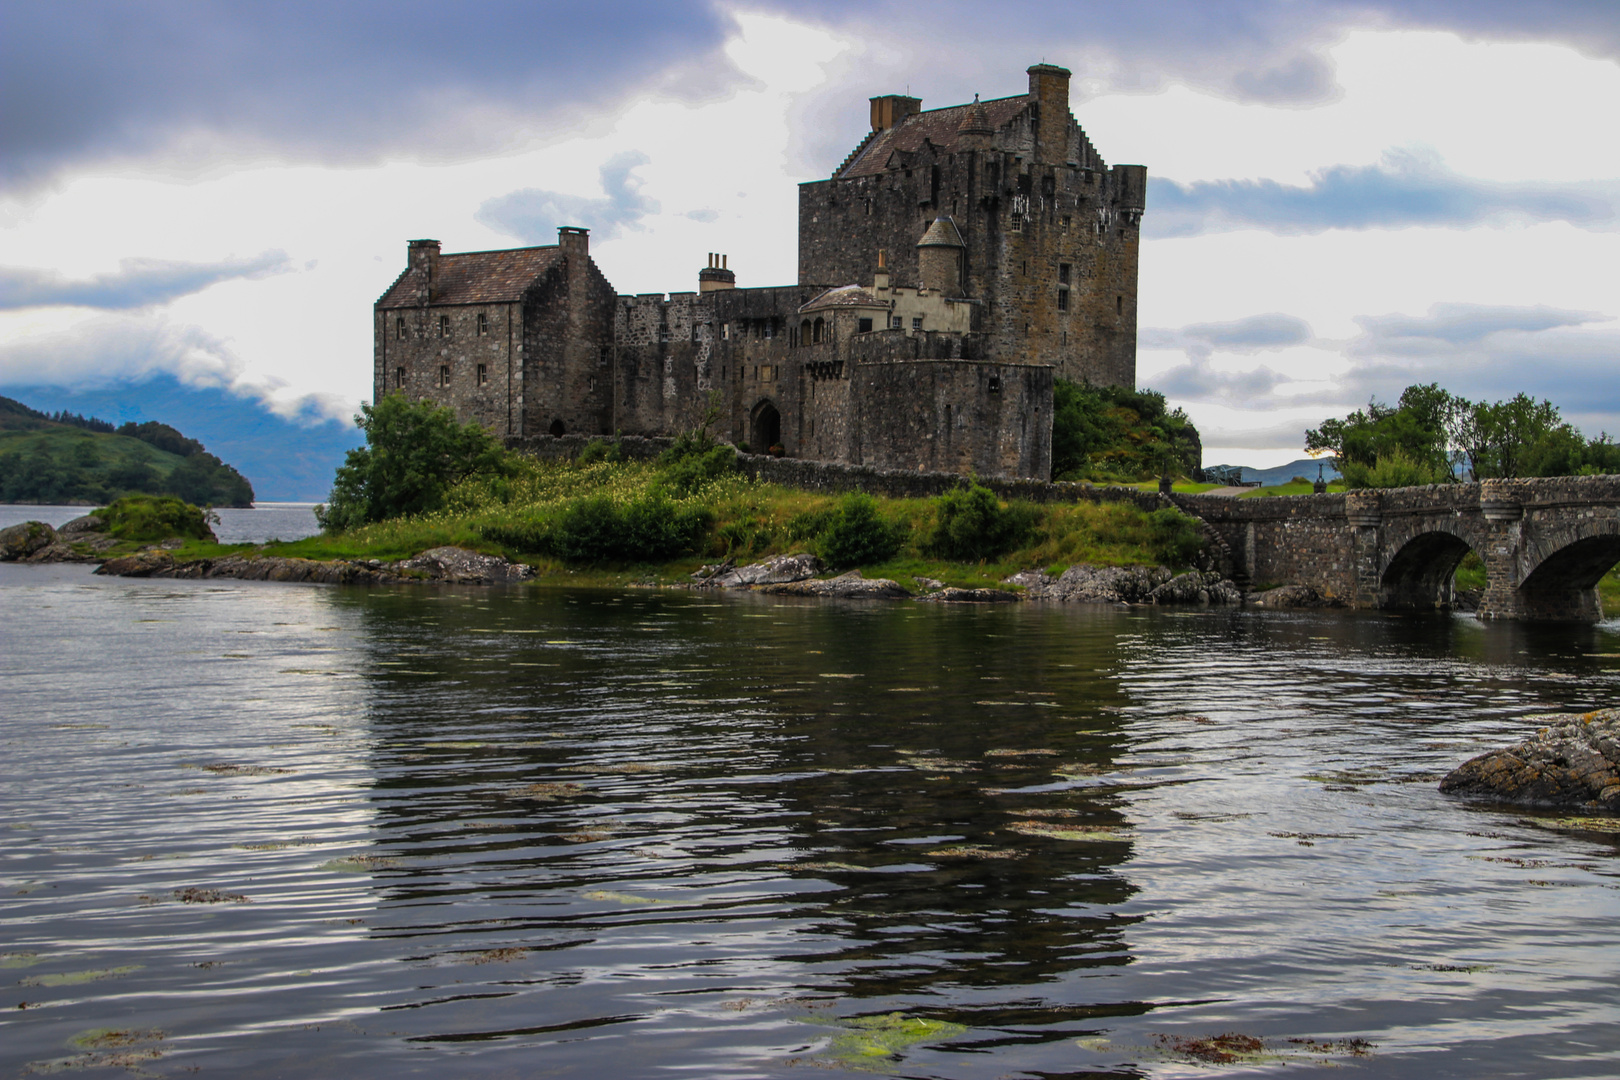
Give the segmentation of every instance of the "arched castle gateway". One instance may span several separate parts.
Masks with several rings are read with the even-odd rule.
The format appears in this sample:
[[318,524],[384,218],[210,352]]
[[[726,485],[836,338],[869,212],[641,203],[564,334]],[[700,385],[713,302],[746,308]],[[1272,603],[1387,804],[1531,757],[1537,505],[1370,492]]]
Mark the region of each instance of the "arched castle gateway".
[[1050,471],[1053,375],[1134,387],[1139,224],[1144,205],[1145,167],[1105,165],[1069,111],[1069,71],[1043,63],[1030,68],[1028,94],[924,112],[918,99],[893,95],[871,99],[872,130],[829,179],[800,185],[798,285],[740,289],[725,257],[711,255],[694,292],[619,296],[590,259],[587,230],[564,226],[554,247],[443,254],[437,240],[410,241],[407,268],[375,305],[374,390],[439,401],[511,440],[561,433],[669,435],[694,427],[714,400],[721,404],[720,434],[750,447],[774,430],[786,455],[874,466],[1046,479]]

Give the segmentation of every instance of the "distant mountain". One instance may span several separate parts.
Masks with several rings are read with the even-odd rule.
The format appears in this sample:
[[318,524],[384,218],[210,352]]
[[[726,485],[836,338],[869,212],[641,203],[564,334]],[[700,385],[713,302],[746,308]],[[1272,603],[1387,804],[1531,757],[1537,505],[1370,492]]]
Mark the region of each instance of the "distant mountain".
[[[1265,469],[1258,469],[1240,465],[1242,481],[1248,483],[1258,482],[1263,486],[1275,486],[1284,484],[1296,476],[1312,481],[1317,479],[1319,465],[1323,478],[1330,481],[1340,479],[1340,474],[1329,459],[1315,459],[1305,458],[1283,465]],[[1216,466],[1213,468],[1230,468],[1233,466]]]
[[179,429],[234,465],[251,481],[257,499],[271,501],[324,501],[347,450],[363,445],[363,435],[352,423],[333,420],[290,421],[273,414],[257,403],[221,389],[188,387],[166,374],[143,382],[92,390],[67,390],[57,387],[6,388],[6,392],[41,410],[93,416],[114,423],[158,421]]
[[0,397],[0,502],[102,504],[127,494],[172,494],[197,505],[250,506],[255,498],[252,486],[239,472],[169,425],[153,422],[125,424],[115,430],[106,420],[60,411],[52,415],[8,397]]

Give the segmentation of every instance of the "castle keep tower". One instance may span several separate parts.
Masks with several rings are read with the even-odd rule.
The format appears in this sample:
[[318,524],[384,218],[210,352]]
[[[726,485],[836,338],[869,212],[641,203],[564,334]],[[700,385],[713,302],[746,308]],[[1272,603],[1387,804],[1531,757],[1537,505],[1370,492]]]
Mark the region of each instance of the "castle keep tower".
[[936,218],[948,220],[960,241],[960,293],[979,301],[978,331],[986,335],[990,356],[1001,361],[1052,364],[1060,377],[1134,387],[1139,224],[1144,208],[1146,169],[1138,165],[1107,166],[1070,113],[1068,69],[1039,63],[1029,68],[1027,94],[926,111],[915,97],[887,96],[871,99],[872,130],[828,180],[800,185],[800,282],[865,281],[880,249],[892,253],[891,271],[899,283],[920,284],[943,270],[941,248],[917,239],[933,235]]

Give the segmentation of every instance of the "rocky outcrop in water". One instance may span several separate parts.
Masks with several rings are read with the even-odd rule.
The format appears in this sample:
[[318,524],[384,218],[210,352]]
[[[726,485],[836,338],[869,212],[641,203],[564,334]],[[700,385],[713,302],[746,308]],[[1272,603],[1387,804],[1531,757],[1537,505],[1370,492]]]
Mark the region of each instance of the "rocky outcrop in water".
[[907,598],[910,594],[896,582],[888,579],[865,579],[858,570],[853,570],[834,578],[788,582],[758,586],[757,591],[771,594],[870,599]]
[[98,575],[184,579],[223,578],[243,580],[354,585],[421,583],[488,585],[518,583],[532,578],[534,568],[459,548],[445,547],[429,550],[403,562],[333,560],[327,561],[271,556],[233,556],[177,562],[169,552],[150,550],[108,560],[95,570]]
[[988,588],[968,588],[946,587],[916,598],[918,602],[959,603],[990,603],[1017,602],[1023,599],[1022,595],[1013,591]]
[[1285,585],[1261,592],[1250,594],[1246,601],[1254,606],[1276,609],[1316,608],[1334,606],[1342,606],[1342,602],[1323,596],[1315,587],[1308,585]]
[[1441,792],[1526,806],[1620,810],[1620,709],[1606,709],[1579,715],[1558,714],[1528,718],[1546,723],[1535,735],[1513,746],[1494,750],[1463,763],[1440,782]]
[[50,525],[38,521],[29,521],[0,530],[0,561],[24,561],[57,542],[57,533]]
[[1151,590],[1146,599],[1150,604],[1240,605],[1243,600],[1242,592],[1231,582],[1215,572],[1193,571],[1174,577]]
[[771,557],[761,562],[738,567],[722,564],[716,567],[706,566],[693,576],[699,578],[698,587],[746,588],[763,585],[790,583],[810,579],[820,570],[821,564],[813,554],[795,553]]
[[1125,567],[1100,567],[1081,564],[1069,567],[1063,574],[1055,578],[1043,570],[1024,571],[1007,579],[1007,583],[1023,586],[1028,599],[1074,602],[1118,603],[1144,603],[1151,592],[1171,578],[1170,570],[1160,567],[1135,566]]

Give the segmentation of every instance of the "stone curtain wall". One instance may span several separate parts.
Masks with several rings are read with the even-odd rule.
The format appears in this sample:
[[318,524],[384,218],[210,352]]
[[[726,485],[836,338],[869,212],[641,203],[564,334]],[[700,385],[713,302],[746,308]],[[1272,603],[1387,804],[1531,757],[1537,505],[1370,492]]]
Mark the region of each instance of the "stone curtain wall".
[[585,251],[582,237],[575,242],[564,236],[565,259],[548,271],[529,289],[525,299],[524,352],[521,435],[532,436],[549,433],[553,424],[561,423],[564,433],[612,433],[612,360],[615,292]]
[[945,471],[989,477],[1044,479],[1050,475],[1052,368],[958,360],[919,360],[890,363],[862,363],[856,367],[851,395],[860,420],[856,461],[883,469]]

